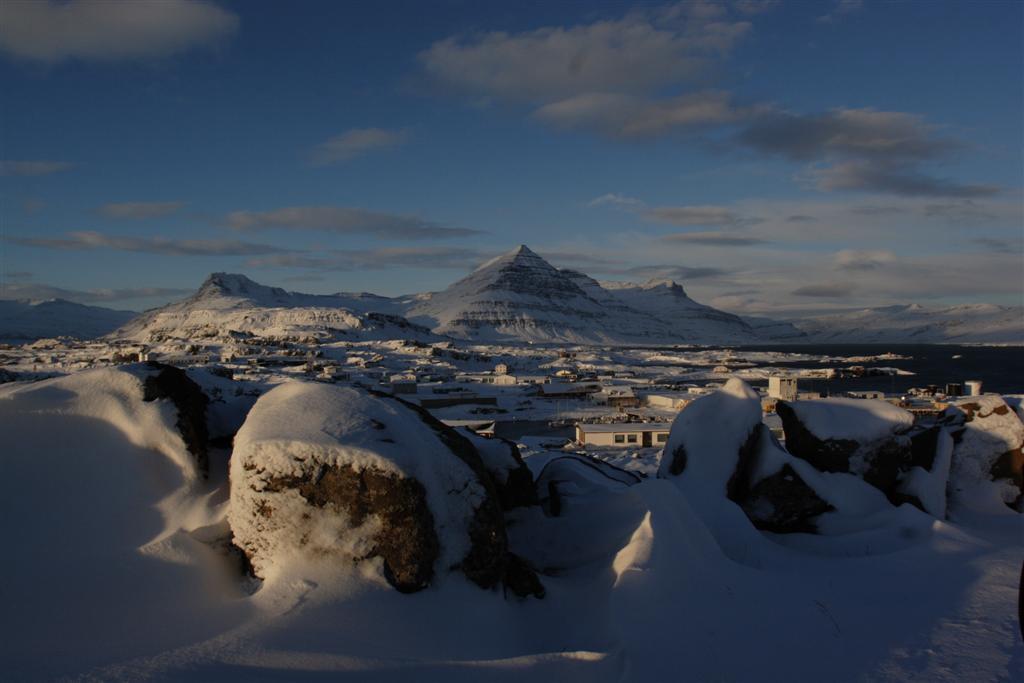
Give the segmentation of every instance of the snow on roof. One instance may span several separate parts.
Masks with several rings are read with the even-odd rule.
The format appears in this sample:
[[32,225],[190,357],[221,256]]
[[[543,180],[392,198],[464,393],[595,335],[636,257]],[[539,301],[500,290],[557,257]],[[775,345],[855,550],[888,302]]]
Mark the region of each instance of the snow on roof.
[[578,423],[577,427],[585,433],[630,433],[650,431],[653,432],[669,432],[671,428],[671,423],[624,423],[602,424]]

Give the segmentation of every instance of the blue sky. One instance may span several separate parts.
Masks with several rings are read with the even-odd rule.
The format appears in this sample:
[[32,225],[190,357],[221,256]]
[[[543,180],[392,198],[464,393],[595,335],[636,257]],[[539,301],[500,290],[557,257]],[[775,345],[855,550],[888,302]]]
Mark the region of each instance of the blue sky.
[[75,0],[57,3],[10,1],[0,5],[0,196],[2,297],[59,297],[136,310],[179,297],[213,271],[243,272],[261,282],[309,292],[366,290],[388,295],[442,288],[487,257],[525,242],[554,263],[609,280],[675,277],[698,299],[735,312],[785,314],[903,302],[1021,304],[1024,279],[1022,248],[1022,32],[1024,4],[1012,2],[690,2],[665,4],[497,2],[297,3]]

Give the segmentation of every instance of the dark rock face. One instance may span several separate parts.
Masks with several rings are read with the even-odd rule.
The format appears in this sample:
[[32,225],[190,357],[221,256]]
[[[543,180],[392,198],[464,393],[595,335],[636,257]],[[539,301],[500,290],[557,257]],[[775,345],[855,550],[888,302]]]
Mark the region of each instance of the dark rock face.
[[741,507],[757,528],[777,533],[817,533],[817,526],[814,520],[821,515],[834,509],[800,478],[791,466],[787,464],[778,472],[761,480],[751,488],[741,502]]
[[[786,448],[791,454],[808,462],[822,472],[852,472],[883,492],[894,505],[910,502],[921,508],[921,502],[899,491],[900,479],[915,465],[930,471],[935,458],[938,429],[913,430],[902,434],[894,434],[867,444],[851,439],[822,439],[810,432],[790,405],[780,400],[775,409],[782,420],[786,438]],[[857,468],[853,467],[853,460],[858,460]]]
[[850,459],[860,446],[855,440],[837,439],[822,440],[808,430],[788,403],[780,400],[776,405],[776,412],[782,421],[786,439],[786,448],[793,455],[807,461],[820,471],[829,472],[850,472]]
[[198,385],[188,377],[184,370],[176,367],[156,362],[147,362],[144,367],[155,372],[147,375],[144,380],[144,401],[152,401],[165,398],[171,400],[178,412],[177,427],[190,453],[195,457],[200,472],[205,479],[209,472],[208,443],[208,431],[206,419],[206,413],[209,400]]
[[508,511],[516,508],[537,505],[538,499],[533,476],[523,460],[517,445],[511,441],[497,437],[487,438],[477,435],[466,427],[458,431],[473,443],[495,485],[502,509]]
[[736,467],[727,484],[727,497],[735,502],[739,502],[746,499],[749,494],[749,483],[762,434],[765,427],[762,423],[755,424],[744,442],[740,447]]
[[[426,493],[422,485],[414,480],[372,470],[355,471],[348,467],[323,468],[300,477],[280,477],[268,480],[265,490],[276,492],[294,488],[309,504],[321,508],[329,505],[347,514],[352,525],[359,526],[370,516],[377,515],[383,524],[375,539],[375,546],[362,559],[380,556],[383,561],[385,578],[394,587],[405,594],[427,588],[433,578],[434,566],[441,550],[434,526],[434,519],[426,500]],[[274,511],[267,509],[262,514],[271,515]]]

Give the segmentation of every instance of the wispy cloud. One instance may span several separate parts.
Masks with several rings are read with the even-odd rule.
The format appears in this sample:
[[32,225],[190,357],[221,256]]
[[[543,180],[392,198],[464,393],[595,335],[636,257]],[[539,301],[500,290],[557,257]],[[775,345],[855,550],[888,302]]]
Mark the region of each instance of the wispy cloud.
[[533,114],[538,120],[561,127],[591,129],[614,137],[633,138],[654,137],[678,130],[724,125],[738,121],[748,116],[746,109],[734,106],[729,93],[718,91],[707,91],[687,94],[670,98],[654,99],[621,93],[586,93],[540,106]]
[[744,216],[727,207],[715,205],[685,205],[683,206],[670,206],[654,207],[643,211],[641,215],[647,220],[679,226],[702,226],[735,227],[750,225],[760,222],[760,218]]
[[841,299],[850,297],[856,288],[855,284],[849,283],[820,283],[801,286],[791,291],[792,296],[834,299]]
[[818,17],[817,21],[821,23],[834,23],[849,15],[856,13],[863,9],[864,4],[863,0],[836,0],[834,7],[831,11]]
[[938,127],[928,123],[920,116],[904,112],[841,108],[818,114],[799,114],[776,110],[766,110],[754,118],[736,137],[739,143],[764,154],[778,156],[794,161],[812,163],[806,175],[822,190],[853,190],[911,196],[942,197],[984,197],[997,193],[1000,189],[994,186],[965,184],[929,175],[920,169],[925,163],[938,160],[963,147],[958,141],[939,135]]
[[20,237],[14,236],[5,239],[15,245],[61,250],[82,250],[109,249],[122,251],[181,256],[245,256],[262,255],[286,252],[291,250],[269,245],[232,240],[216,240],[194,239],[179,240],[156,237],[140,237],[109,235],[92,231],[70,232],[63,237],[45,238]]
[[767,240],[755,237],[739,235],[723,232],[692,232],[667,235],[661,238],[664,242],[676,244],[687,244],[707,246],[738,247],[766,244]]
[[281,254],[251,259],[247,262],[248,266],[256,268],[292,268],[325,271],[379,270],[395,268],[450,269],[470,270],[481,262],[496,255],[492,252],[468,248],[424,247],[392,247],[367,250],[334,250],[321,254]]
[[35,2],[0,2],[0,50],[21,59],[52,63],[70,59],[105,61],[169,56],[197,46],[216,44],[237,30],[240,21],[236,15],[212,3],[198,0],[141,0],[130,2],[111,2],[107,0],[72,0],[65,2],[44,0]]
[[137,220],[142,220],[165,216],[178,211],[185,203],[177,201],[175,202],[143,202],[109,203],[99,207],[98,212],[105,217],[116,219]]
[[408,132],[404,130],[390,130],[378,128],[362,128],[349,130],[343,133],[332,137],[314,148],[311,157],[313,165],[327,165],[346,162],[372,152],[396,147],[405,143],[408,138]]
[[74,167],[73,163],[62,161],[24,160],[20,161],[10,160],[1,160],[0,165],[0,176],[43,176],[68,170]]
[[323,206],[297,206],[264,211],[236,211],[228,214],[224,222],[230,228],[241,231],[253,231],[275,229],[300,230],[313,230],[341,234],[362,234],[385,238],[412,239],[435,239],[484,234],[476,229],[450,227],[413,216],[376,212],[358,208]]

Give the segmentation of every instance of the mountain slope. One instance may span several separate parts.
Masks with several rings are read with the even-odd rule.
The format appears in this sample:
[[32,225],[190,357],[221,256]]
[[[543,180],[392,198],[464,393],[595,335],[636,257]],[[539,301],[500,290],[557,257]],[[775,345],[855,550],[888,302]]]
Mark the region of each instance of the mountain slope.
[[12,300],[0,300],[0,339],[15,340],[32,340],[49,337],[66,336],[82,339],[90,339],[104,335],[135,317],[138,313],[80,304],[61,299],[51,299],[42,301]]
[[669,343],[669,330],[657,320],[609,298],[609,294],[584,274],[556,269],[524,245],[482,265],[469,275],[442,291],[419,297],[406,313],[411,320],[431,327],[436,332],[464,339],[588,343]]
[[665,322],[668,326],[672,336],[682,341],[694,340],[698,343],[751,343],[758,340],[758,336],[754,329],[740,317],[697,302],[690,298],[680,284],[670,280],[653,280],[641,285],[630,283],[600,283],[615,297],[628,306]]
[[971,304],[940,308],[929,308],[914,304],[873,308],[809,318],[791,320],[793,324],[807,334],[807,342],[826,343],[1024,343],[1024,308],[999,306],[987,304]]
[[384,302],[383,308],[393,308],[392,300],[370,295],[315,295],[289,292],[282,289],[261,285],[242,275],[215,272],[209,277],[195,294],[179,302],[146,312],[114,332],[111,337],[151,342],[172,339],[187,340],[227,336],[232,332],[276,337],[315,336],[320,338],[342,336],[355,339],[426,338],[433,336],[429,330],[412,324],[394,313],[369,310],[379,298]]

